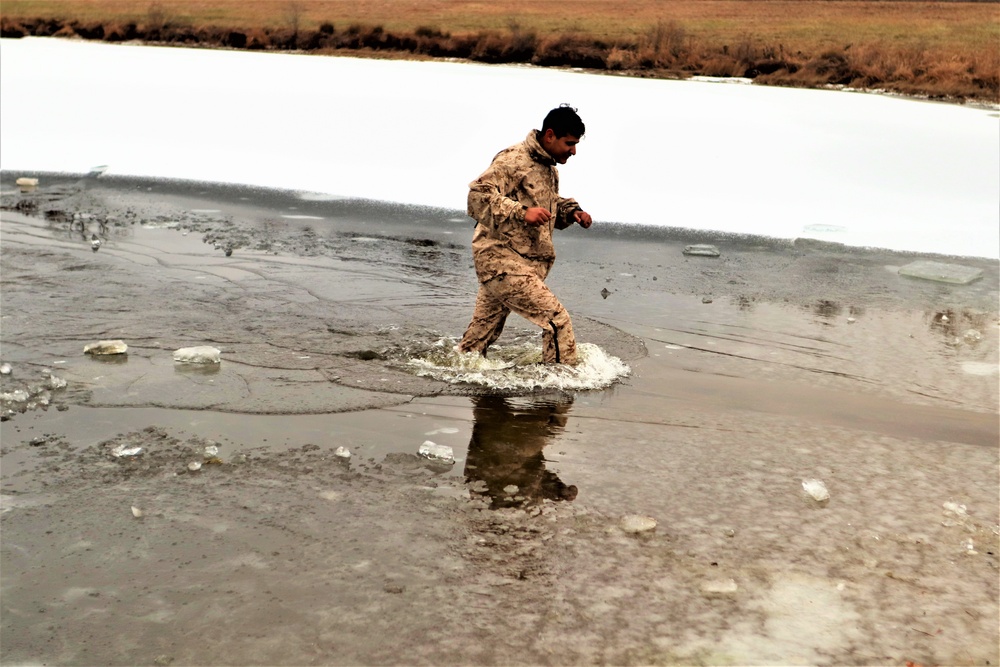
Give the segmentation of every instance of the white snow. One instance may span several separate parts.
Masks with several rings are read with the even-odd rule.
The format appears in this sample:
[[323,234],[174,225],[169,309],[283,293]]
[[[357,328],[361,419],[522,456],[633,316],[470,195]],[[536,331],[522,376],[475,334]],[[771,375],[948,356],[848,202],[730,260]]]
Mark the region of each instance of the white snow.
[[553,106],[566,101],[579,108],[588,130],[575,158],[561,168],[562,194],[576,197],[597,220],[758,234],[784,238],[807,236],[857,245],[1000,258],[1000,124],[996,110],[839,91],[786,89],[702,81],[658,81],[537,68],[440,62],[401,62],[335,57],[105,44],[40,38],[0,41],[0,167],[7,170],[85,173],[96,165],[108,165],[108,174],[174,178],[299,190],[311,200],[351,196],[464,210],[467,187],[497,151],[523,138]]

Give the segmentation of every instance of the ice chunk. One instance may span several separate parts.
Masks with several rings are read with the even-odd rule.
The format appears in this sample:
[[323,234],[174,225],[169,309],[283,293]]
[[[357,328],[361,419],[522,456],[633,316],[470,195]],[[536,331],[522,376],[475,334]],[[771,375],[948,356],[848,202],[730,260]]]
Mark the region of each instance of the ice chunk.
[[921,260],[913,262],[902,267],[897,271],[900,275],[953,284],[968,284],[982,277],[983,271],[975,268],[938,262]]
[[137,518],[141,518],[144,516],[144,512],[139,508],[135,506],[131,506],[131,510],[134,517]]
[[959,363],[964,373],[973,375],[984,376],[1000,374],[1000,365],[995,363],[983,362],[966,361]]
[[31,397],[26,390],[18,389],[11,392],[0,394],[0,400],[17,403],[26,401]]
[[504,487],[503,491],[508,495],[514,495],[519,491],[519,487],[515,485],[511,484]]
[[53,390],[65,388],[67,386],[67,382],[65,379],[58,377],[54,375],[50,375],[45,383],[48,388]]
[[624,532],[632,534],[646,532],[652,530],[656,527],[657,523],[656,519],[647,516],[637,515],[624,515],[619,522],[619,526]]
[[3,363],[0,367],[0,374],[5,375],[10,375],[12,372],[12,367],[7,363]]
[[824,502],[829,500],[830,496],[828,489],[822,481],[817,479],[808,479],[802,481],[802,486],[805,492],[818,502]]
[[731,578],[721,579],[704,582],[701,586],[701,591],[706,597],[711,597],[736,594],[738,587],[736,582]]
[[130,446],[123,444],[118,446],[111,450],[112,455],[119,458],[124,457],[136,456],[142,453],[143,450],[141,446]]
[[126,354],[128,347],[122,340],[103,340],[95,343],[90,343],[84,347],[84,353],[92,355],[105,355]]
[[686,245],[683,251],[684,255],[694,256],[719,257],[720,253],[716,246],[708,244],[694,244],[692,245]]
[[192,472],[196,472],[200,470],[202,466],[201,462],[195,461],[191,461],[187,466],[188,470]]
[[352,454],[348,448],[340,446],[335,450],[334,455],[340,458],[347,459],[351,458]]
[[26,193],[33,192],[37,187],[39,182],[37,178],[21,177],[16,180],[16,184],[22,193]]
[[977,344],[982,341],[982,333],[974,329],[970,329],[964,332],[963,337],[965,343],[972,345]]
[[428,440],[423,443],[419,448],[418,453],[421,456],[435,461],[439,461],[447,463],[453,463],[455,462],[452,448],[444,445],[440,445]]
[[209,346],[195,346],[176,350],[173,354],[173,359],[175,362],[208,364],[209,363],[220,363],[221,359],[220,357],[221,353],[219,349]]

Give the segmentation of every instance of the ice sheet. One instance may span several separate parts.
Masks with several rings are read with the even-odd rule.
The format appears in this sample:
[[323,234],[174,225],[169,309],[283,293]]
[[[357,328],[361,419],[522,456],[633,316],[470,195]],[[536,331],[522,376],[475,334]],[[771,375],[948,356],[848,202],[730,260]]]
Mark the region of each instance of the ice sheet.
[[567,101],[578,108],[589,129],[577,156],[561,169],[563,194],[578,198],[597,220],[768,235],[780,238],[817,237],[848,244],[971,256],[1000,257],[1000,125],[996,111],[859,93],[774,88],[695,81],[659,81],[536,68],[440,62],[399,62],[333,57],[121,45],[29,38],[0,41],[0,145],[3,170],[86,172],[96,165],[108,165],[108,173],[246,184],[304,191],[311,198],[346,196],[464,209],[466,188],[498,150],[522,139],[551,107]]

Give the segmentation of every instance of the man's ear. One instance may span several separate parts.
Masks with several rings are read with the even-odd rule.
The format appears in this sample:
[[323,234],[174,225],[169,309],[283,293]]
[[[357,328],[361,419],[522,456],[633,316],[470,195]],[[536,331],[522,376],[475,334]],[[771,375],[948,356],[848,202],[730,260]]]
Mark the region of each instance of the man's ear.
[[550,142],[554,141],[557,138],[553,129],[548,127],[542,135],[543,141]]

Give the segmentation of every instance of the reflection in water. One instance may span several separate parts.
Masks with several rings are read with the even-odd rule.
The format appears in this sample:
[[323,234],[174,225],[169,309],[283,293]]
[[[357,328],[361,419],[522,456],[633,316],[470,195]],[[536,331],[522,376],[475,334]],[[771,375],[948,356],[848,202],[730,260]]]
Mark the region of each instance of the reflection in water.
[[[542,450],[553,438],[564,430],[573,398],[547,399],[517,399],[494,396],[482,396],[474,399],[474,424],[465,467],[466,481],[472,485],[473,492],[491,498],[491,508],[531,505],[546,500],[574,500],[577,494],[577,487],[564,484],[555,473],[546,470]],[[517,486],[516,492],[509,487]]]

